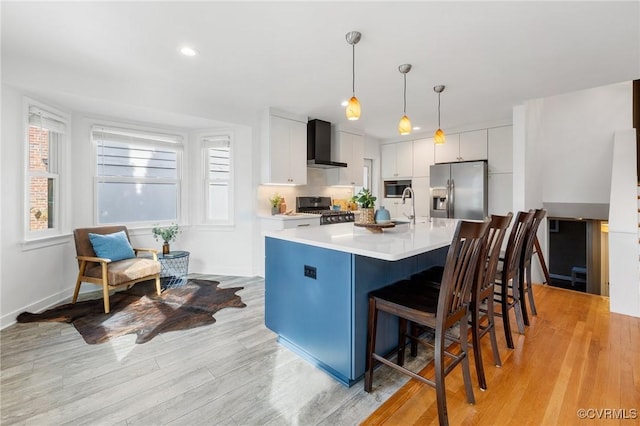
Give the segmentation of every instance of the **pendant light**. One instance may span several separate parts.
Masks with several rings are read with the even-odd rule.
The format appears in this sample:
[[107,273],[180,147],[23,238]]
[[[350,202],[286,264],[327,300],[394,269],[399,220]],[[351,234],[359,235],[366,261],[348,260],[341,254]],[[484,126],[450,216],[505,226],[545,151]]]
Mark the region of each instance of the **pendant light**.
[[445,87],[444,85],[436,85],[433,89],[438,95],[438,128],[434,135],[434,141],[436,145],[440,145],[445,143],[446,139],[445,134],[442,130],[440,126],[440,94],[444,91]]
[[403,103],[403,115],[399,122],[398,126],[398,130],[401,135],[407,135],[411,133],[412,126],[410,121],[406,114],[406,74],[411,70],[412,64],[403,64],[399,66],[399,71],[403,74],[404,80]]
[[346,39],[348,43],[352,46],[352,96],[347,105],[346,110],[346,115],[348,120],[359,120],[361,113],[361,109],[360,104],[358,100],[355,95],[355,45],[360,41],[361,37],[361,33],[357,31],[351,31],[346,34]]

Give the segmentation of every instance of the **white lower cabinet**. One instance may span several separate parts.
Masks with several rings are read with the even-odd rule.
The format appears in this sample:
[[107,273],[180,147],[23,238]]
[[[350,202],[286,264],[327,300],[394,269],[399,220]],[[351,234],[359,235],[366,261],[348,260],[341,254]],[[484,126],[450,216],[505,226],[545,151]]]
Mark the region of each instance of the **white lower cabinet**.
[[263,232],[266,231],[287,229],[299,227],[318,226],[320,225],[320,217],[291,216],[287,217],[275,215],[271,218],[261,218],[261,228]]
[[399,205],[401,205],[401,198],[382,198],[377,204],[376,208],[383,206],[388,210],[392,219],[397,218],[400,212]]

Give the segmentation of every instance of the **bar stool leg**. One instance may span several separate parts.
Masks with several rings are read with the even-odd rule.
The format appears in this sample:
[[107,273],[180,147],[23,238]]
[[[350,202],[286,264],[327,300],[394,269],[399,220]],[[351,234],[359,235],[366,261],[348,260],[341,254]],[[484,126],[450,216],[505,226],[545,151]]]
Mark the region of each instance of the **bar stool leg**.
[[365,368],[365,375],[364,390],[369,393],[372,391],[373,374],[374,366],[374,361],[373,354],[375,349],[377,326],[377,319],[378,313],[375,300],[372,296],[369,299],[369,306],[367,342],[367,352]]

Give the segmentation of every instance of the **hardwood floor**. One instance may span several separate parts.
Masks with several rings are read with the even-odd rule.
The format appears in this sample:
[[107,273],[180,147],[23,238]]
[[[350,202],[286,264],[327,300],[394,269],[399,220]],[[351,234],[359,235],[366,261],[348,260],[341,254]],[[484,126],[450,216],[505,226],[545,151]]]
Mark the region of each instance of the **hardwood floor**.
[[[264,327],[264,281],[260,278],[240,278],[191,274],[191,276],[219,280],[221,287],[245,286],[238,293],[247,307],[224,309],[215,314],[216,324],[190,330],[161,334],[148,343],[135,345],[135,336],[125,336],[100,345],[87,345],[72,325],[56,323],[15,324],[0,332],[0,425],[51,425],[74,424],[107,425],[265,425],[358,424],[406,382],[407,378],[384,373],[382,379],[383,386],[374,395],[366,394],[360,384],[347,388],[276,342],[276,335]],[[426,354],[413,365],[424,365]]]
[[[640,425],[640,318],[610,313],[608,298],[539,285],[534,288],[538,313],[524,335],[514,334],[516,350],[507,350],[500,318],[497,322],[498,340],[503,365],[500,369],[491,365],[489,338],[483,338],[483,355],[488,384],[487,392],[480,391],[474,376],[476,405],[466,404],[461,372],[459,368],[446,377],[448,411],[450,424],[497,425],[517,424],[539,425],[607,424]],[[435,390],[412,379],[362,423],[366,425],[434,425],[438,424]],[[577,412],[581,409],[587,410],[588,419],[581,420]],[[426,367],[423,374],[433,375],[433,368]]]
[[[0,332],[0,373],[1,425],[42,425],[79,424],[104,425],[215,425],[292,425],[417,424],[436,424],[435,391],[387,367],[376,370],[373,394],[365,394],[361,382],[348,389],[277,343],[275,335],[264,326],[264,284],[262,279],[193,275],[220,281],[222,287],[245,286],[239,294],[248,307],[241,309],[228,308],[216,313],[216,325],[162,334],[146,344],[136,345],[134,336],[126,336],[101,345],[87,345],[71,325],[55,323],[16,324]],[[446,378],[450,424],[580,424],[576,409],[613,409],[640,410],[640,319],[609,313],[606,298],[535,285],[539,313],[524,336],[515,336],[516,350],[507,350],[499,320],[498,333],[503,368],[492,367],[488,357],[485,361],[489,390],[482,392],[475,386],[476,405],[466,404],[459,368]],[[639,419],[603,422],[590,420],[589,424],[639,424]],[[420,359],[407,359],[413,369],[425,364],[426,351],[422,350]],[[484,353],[489,355],[488,339],[483,339]]]

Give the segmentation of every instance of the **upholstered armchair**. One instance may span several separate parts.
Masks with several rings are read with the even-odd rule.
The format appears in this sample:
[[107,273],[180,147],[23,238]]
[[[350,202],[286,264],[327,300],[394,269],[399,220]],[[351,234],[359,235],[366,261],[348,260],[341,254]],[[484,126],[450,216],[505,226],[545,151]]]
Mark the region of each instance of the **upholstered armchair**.
[[[79,268],[72,303],[76,303],[82,281],[101,286],[103,290],[104,308],[105,313],[110,313],[109,291],[121,287],[129,287],[140,282],[154,279],[157,295],[161,293],[160,280],[160,274],[161,266],[157,258],[157,251],[153,249],[132,248],[126,226],[104,226],[106,227],[82,228],[73,230]],[[152,254],[152,258],[137,257],[139,252],[148,252]]]

